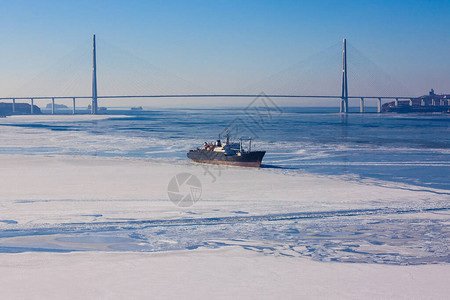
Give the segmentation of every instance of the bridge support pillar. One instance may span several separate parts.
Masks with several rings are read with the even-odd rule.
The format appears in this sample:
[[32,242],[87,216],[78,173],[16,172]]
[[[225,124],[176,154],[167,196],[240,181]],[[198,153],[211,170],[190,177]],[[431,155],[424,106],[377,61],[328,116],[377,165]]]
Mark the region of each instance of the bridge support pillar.
[[364,113],[364,99],[362,96],[360,99],[360,113]]
[[398,98],[395,98],[395,107],[398,107],[399,106],[399,102]]
[[377,112],[380,113],[381,113],[381,105],[382,107],[381,102],[381,98],[378,98],[377,101]]
[[32,97],[30,100],[31,104],[31,108],[30,113],[33,114],[34,114],[34,100]]
[[76,108],[75,97],[71,100],[73,100],[73,105],[72,114],[75,114],[76,112]]
[[436,102],[435,99],[432,99],[432,106],[436,106]]
[[348,98],[344,98],[346,99],[341,99],[340,104],[340,112],[343,113],[348,113]]
[[413,106],[413,100],[412,97],[409,101],[409,106]]
[[55,100],[56,99],[52,98],[52,115],[56,114],[55,113]]
[[421,101],[421,106],[426,106],[426,102],[424,98],[422,98]]
[[440,99],[440,106],[444,106],[445,105],[444,102],[445,104],[444,99]]
[[12,100],[12,112],[15,113],[15,106],[16,102],[14,97]]

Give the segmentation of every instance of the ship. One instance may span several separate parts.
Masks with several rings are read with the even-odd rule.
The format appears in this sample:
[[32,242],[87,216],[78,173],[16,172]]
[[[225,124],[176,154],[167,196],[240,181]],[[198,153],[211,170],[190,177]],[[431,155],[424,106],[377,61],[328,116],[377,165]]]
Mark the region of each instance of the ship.
[[195,162],[220,165],[226,165],[246,167],[255,167],[259,168],[266,151],[251,151],[252,137],[240,137],[238,143],[232,142],[228,130],[226,133],[226,139],[223,144],[220,138],[213,143],[205,142],[203,146],[193,150],[191,150],[187,153],[187,157]]

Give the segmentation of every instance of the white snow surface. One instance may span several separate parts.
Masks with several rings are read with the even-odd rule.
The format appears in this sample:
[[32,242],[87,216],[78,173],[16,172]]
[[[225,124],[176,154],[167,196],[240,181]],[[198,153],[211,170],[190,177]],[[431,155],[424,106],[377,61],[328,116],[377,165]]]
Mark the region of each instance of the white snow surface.
[[[0,155],[0,166],[1,204],[3,208],[2,219],[14,220],[23,225],[31,222],[33,224],[92,221],[100,221],[116,218],[142,220],[161,218],[167,219],[185,216],[196,218],[233,216],[238,212],[253,215],[316,211],[329,211],[343,209],[370,209],[384,207],[396,207],[419,208],[444,205],[448,203],[449,195],[446,191],[380,181],[361,180],[357,178],[333,176],[321,176],[309,174],[291,174],[287,171],[279,170],[199,165],[194,163],[174,164],[137,159],[53,156]],[[193,206],[188,208],[177,207],[169,200],[167,192],[168,184],[174,175],[187,172],[198,177],[202,185],[201,199]],[[86,216],[102,214],[98,217]]]
[[0,298],[5,299],[409,299],[445,299],[450,293],[449,276],[449,265],[394,266],[362,264],[323,263],[300,258],[270,256],[233,247],[228,249],[148,253],[111,253],[91,252],[62,254],[40,253],[6,254],[0,255]]
[[[173,164],[147,160],[82,156],[0,155],[0,251],[0,299],[212,299],[435,299],[443,299],[450,293],[449,236],[449,191],[357,178],[293,173],[284,170],[205,166],[189,162]],[[202,187],[201,197],[192,207],[179,207],[169,200],[167,191],[170,180],[179,173],[190,173],[200,180]]]

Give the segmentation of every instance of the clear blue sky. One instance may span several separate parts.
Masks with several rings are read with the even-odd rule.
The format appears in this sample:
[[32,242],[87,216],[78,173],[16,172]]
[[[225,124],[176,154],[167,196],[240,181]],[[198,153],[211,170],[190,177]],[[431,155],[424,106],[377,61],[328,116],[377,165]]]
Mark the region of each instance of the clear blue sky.
[[424,93],[432,86],[437,92],[450,93],[450,34],[450,1],[217,1],[84,1],[42,1],[0,0],[0,94],[9,95],[26,82],[81,44],[89,40],[92,34],[153,64],[196,83],[201,83],[216,91],[234,90],[290,67],[332,45],[340,42],[344,37],[362,53],[416,94]]

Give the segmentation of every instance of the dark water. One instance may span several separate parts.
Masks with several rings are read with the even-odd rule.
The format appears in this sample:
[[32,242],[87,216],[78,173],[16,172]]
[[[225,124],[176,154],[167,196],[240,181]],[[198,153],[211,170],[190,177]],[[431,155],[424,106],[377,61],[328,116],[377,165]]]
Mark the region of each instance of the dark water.
[[323,174],[342,175],[353,175],[363,178],[372,178],[436,188],[450,189],[450,114],[379,114],[373,113],[340,115],[332,108],[281,108],[270,105],[254,105],[246,108],[208,109],[177,109],[142,111],[109,111],[110,119],[91,121],[50,121],[41,121],[26,123],[3,124],[3,131],[9,126],[38,129],[43,132],[48,132],[49,136],[55,135],[56,144],[25,147],[0,147],[0,153],[59,154],[132,157],[168,160],[175,163],[186,160],[186,151],[201,145],[205,141],[214,141],[227,127],[234,136],[251,136],[255,138],[254,149],[267,150],[262,167]]

